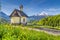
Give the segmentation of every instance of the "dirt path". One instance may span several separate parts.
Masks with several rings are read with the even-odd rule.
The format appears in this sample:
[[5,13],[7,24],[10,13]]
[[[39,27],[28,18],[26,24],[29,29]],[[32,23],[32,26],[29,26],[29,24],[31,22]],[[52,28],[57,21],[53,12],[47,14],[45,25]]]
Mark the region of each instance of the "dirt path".
[[41,31],[49,34],[56,35],[60,35],[60,30],[51,29],[47,28],[37,28],[39,29],[35,28],[27,28],[30,30]]
[[47,28],[39,28],[39,30],[42,30],[49,34],[58,35],[60,35],[60,30],[51,29]]

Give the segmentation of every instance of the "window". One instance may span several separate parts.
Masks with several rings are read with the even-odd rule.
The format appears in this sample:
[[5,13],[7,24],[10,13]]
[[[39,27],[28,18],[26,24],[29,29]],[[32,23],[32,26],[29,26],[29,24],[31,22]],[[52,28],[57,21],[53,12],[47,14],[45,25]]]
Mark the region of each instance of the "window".
[[25,18],[23,18],[23,22],[25,22]]

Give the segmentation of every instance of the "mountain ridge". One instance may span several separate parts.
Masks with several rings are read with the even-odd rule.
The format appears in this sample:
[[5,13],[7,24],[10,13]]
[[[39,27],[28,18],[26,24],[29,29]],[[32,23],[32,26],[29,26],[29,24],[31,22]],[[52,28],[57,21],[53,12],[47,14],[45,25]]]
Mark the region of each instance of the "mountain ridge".
[[8,15],[1,11],[0,14],[0,23],[9,22],[10,21],[10,17]]

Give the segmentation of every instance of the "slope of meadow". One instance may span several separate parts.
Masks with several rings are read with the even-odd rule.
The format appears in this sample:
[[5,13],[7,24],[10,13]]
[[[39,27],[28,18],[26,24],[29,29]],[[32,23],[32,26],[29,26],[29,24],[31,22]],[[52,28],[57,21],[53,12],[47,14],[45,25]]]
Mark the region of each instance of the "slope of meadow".
[[22,29],[21,26],[8,25],[2,25],[1,23],[0,28],[0,40],[60,40],[60,36],[55,36],[47,34],[43,32],[39,32],[31,30],[26,29]]
[[34,22],[38,25],[50,28],[59,29],[60,29],[60,15],[56,15],[52,16],[49,16],[40,20],[36,22]]
[[37,23],[40,25],[45,25],[54,27],[59,26],[60,26],[60,15],[56,15],[54,16],[50,16],[42,19]]

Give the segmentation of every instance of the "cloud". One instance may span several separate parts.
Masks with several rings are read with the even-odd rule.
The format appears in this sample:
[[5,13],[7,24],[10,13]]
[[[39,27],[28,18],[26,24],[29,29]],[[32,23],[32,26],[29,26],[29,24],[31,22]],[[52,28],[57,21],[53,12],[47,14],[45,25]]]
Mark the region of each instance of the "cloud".
[[46,9],[43,10],[47,11],[54,12],[56,11],[59,11],[60,9],[60,8],[50,8]]
[[10,15],[15,8],[18,9],[18,6],[16,5],[12,5],[8,4],[10,5],[6,4],[8,5],[4,4],[6,5],[2,5],[2,10],[0,11],[2,11],[8,15]]
[[49,8],[42,10],[46,12],[50,15],[53,15],[60,14],[60,8]]
[[45,0],[31,0],[29,4],[29,5],[33,5],[31,6],[35,5],[39,5],[47,1]]

